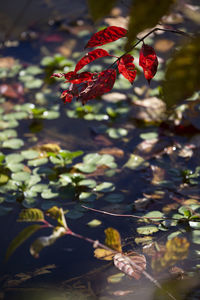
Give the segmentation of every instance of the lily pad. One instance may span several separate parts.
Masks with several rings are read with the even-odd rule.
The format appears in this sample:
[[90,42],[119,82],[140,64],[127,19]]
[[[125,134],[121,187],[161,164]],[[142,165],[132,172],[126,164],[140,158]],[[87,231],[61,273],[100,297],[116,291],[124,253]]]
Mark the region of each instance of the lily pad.
[[149,235],[154,233],[158,231],[159,230],[156,226],[152,225],[148,225],[150,226],[145,226],[139,227],[136,229],[139,234],[145,235]]
[[104,182],[96,186],[96,189],[95,187],[94,191],[99,192],[105,193],[114,191],[115,189],[115,187],[113,183],[109,182]]
[[149,163],[146,161],[141,157],[137,155],[131,154],[129,159],[123,167],[126,167],[133,170],[142,170],[147,168],[148,166],[149,168]]
[[2,146],[5,148],[16,149],[17,149],[21,148],[24,144],[23,140],[15,138],[12,139],[4,141]]

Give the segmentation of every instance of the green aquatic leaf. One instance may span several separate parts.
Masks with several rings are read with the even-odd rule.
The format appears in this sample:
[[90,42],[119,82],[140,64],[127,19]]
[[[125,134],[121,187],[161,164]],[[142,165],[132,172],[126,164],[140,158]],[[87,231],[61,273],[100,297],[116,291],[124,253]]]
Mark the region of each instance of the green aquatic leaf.
[[33,160],[29,160],[28,162],[28,166],[36,167],[39,166],[43,165],[47,163],[48,163],[48,158],[44,157],[42,158],[35,159]]
[[148,133],[144,133],[140,134],[140,138],[145,140],[149,140],[158,138],[158,133],[156,132],[146,132]]
[[110,128],[106,130],[106,131],[109,136],[110,137],[114,139],[118,139],[123,137],[127,135],[128,134],[128,130],[123,128]]
[[115,187],[113,183],[109,182],[104,182],[96,186],[96,189],[95,187],[94,191],[99,192],[105,193],[109,192],[113,192],[111,191],[115,190]]
[[60,194],[55,192],[54,191],[53,193],[51,189],[47,189],[43,191],[41,195],[42,198],[47,199],[51,199],[56,197]]
[[15,138],[17,139],[12,138],[14,139],[10,139],[3,142],[2,147],[4,148],[17,149],[21,148],[24,144],[23,140],[19,139]]
[[16,130],[11,129],[7,129],[1,132],[0,133],[0,141],[5,141],[10,138],[14,138],[17,137],[17,133]]
[[25,159],[29,160],[37,158],[39,156],[39,152],[38,152],[34,150],[30,150],[32,149],[28,150],[25,150],[21,152],[21,154]]
[[137,155],[131,154],[129,159],[123,167],[125,167],[129,168],[133,170],[142,170],[147,168],[148,166],[149,168],[149,163],[146,161],[141,157]]
[[5,259],[8,260],[9,258],[18,247],[25,241],[34,233],[41,228],[41,225],[35,224],[36,225],[31,225],[27,227],[18,234],[13,240],[10,244],[6,252],[6,256]]
[[79,200],[85,202],[91,202],[95,200],[96,200],[96,195],[88,192],[82,192],[79,196]]
[[28,181],[30,178],[30,173],[26,172],[16,172],[18,173],[13,173],[11,176],[13,180],[18,181]]
[[114,193],[112,194],[107,195],[104,199],[105,200],[111,203],[119,203],[123,201],[125,197],[123,196],[125,195],[121,194]]
[[92,179],[84,179],[78,182],[78,186],[85,186],[89,188],[94,188],[96,185],[96,181]]
[[100,220],[94,219],[92,220],[86,224],[90,227],[96,227],[101,225],[102,223]]
[[145,235],[149,235],[154,233],[158,231],[159,230],[156,226],[152,225],[147,225],[149,226],[145,226],[139,227],[136,229],[139,235],[140,234]]
[[11,154],[6,155],[5,160],[7,164],[13,164],[13,163],[15,164],[20,162],[24,160],[24,158],[21,154],[13,153]]

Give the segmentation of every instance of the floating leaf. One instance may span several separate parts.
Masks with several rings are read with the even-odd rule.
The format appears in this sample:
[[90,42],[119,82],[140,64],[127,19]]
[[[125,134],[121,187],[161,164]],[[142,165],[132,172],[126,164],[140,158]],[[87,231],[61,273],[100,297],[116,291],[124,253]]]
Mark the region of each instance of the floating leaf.
[[159,230],[156,226],[152,225],[148,225],[150,226],[145,226],[139,227],[136,229],[139,234],[147,235],[152,234],[158,231]]
[[107,276],[107,281],[110,283],[119,283],[125,275],[124,273],[120,272],[121,273],[117,273],[108,277]]
[[23,140],[19,139],[10,139],[5,141],[4,141],[2,145],[4,148],[17,149],[21,148],[24,144]]
[[25,159],[29,160],[37,158],[39,155],[39,153],[37,151],[33,150],[29,149],[31,150],[26,150],[21,152],[21,154]]
[[121,241],[121,237],[119,232],[115,229],[110,227],[108,228],[104,231],[106,236],[105,240],[105,244],[112,249],[117,251],[120,252],[122,251]]
[[27,227],[18,234],[13,240],[10,244],[7,250],[6,255],[6,260],[8,260],[8,259],[19,246],[34,233],[41,228],[41,225],[40,225],[34,224],[36,225],[31,225]]
[[19,217],[17,221],[33,222],[38,221],[44,221],[44,216],[43,212],[39,209],[35,208],[28,208],[30,209],[25,209],[20,212]]
[[124,255],[121,253],[117,253],[114,257],[114,264],[116,267],[127,275],[131,277],[133,277],[137,280],[139,280],[141,276],[143,271],[146,269],[146,259],[144,255],[135,254],[135,255],[128,256]]
[[30,173],[26,172],[16,172],[18,173],[13,173],[12,175],[12,179],[16,181],[28,181],[30,177]]
[[115,255],[115,253],[109,250],[107,250],[100,248],[98,248],[94,250],[94,256],[99,259],[108,261],[112,260],[114,255]]
[[48,162],[48,158],[44,157],[42,158],[41,158],[30,160],[28,162],[28,166],[30,166],[35,167],[40,166],[47,163]]
[[96,227],[102,224],[102,222],[100,220],[94,219],[92,220],[86,224],[90,227]]
[[137,155],[131,154],[129,159],[123,167],[125,167],[129,168],[133,170],[141,170],[146,169],[149,165],[149,163],[142,158],[143,157]]
[[128,130],[124,128],[110,128],[106,130],[107,134],[112,138],[116,139],[121,138],[127,135],[128,134]]
[[118,40],[120,38],[125,36],[127,32],[127,30],[121,27],[114,26],[110,26],[96,33],[91,37],[89,41],[85,47],[86,48],[94,47],[104,45],[111,42]]
[[96,186],[96,188],[94,190],[97,192],[102,192],[104,193],[113,191],[115,189],[115,185],[114,187],[113,183],[109,182],[104,182]]

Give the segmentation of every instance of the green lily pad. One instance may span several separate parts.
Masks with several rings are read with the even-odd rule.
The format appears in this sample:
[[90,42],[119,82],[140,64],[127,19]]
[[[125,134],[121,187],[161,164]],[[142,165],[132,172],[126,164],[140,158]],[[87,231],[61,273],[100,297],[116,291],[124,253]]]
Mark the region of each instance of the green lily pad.
[[133,170],[141,170],[146,169],[149,165],[150,164],[141,157],[137,155],[131,154],[129,159],[123,167],[126,167]]
[[41,195],[42,198],[47,199],[51,199],[57,197],[58,197],[59,193],[52,192],[52,190],[51,189],[47,189],[43,191]]
[[67,220],[68,218],[71,219],[77,219],[81,218],[84,214],[84,213],[75,209],[71,209],[73,210],[70,210],[66,215]]
[[10,138],[14,138],[17,137],[17,132],[15,130],[11,129],[7,129],[1,132],[0,133],[0,141],[5,141]]
[[17,139],[12,139],[4,141],[2,146],[5,148],[16,149],[17,149],[21,148],[24,144],[23,140],[19,139],[15,138]]
[[81,180],[78,184],[80,186],[87,186],[89,188],[94,188],[96,185],[96,181],[92,179],[85,179]]
[[125,195],[121,194],[114,193],[112,194],[107,195],[104,199],[105,200],[111,203],[118,203],[123,201],[125,197],[123,196]]
[[45,111],[44,113],[43,111],[42,117],[45,119],[49,119],[49,120],[58,118],[60,115],[61,114],[57,111]]
[[128,134],[128,130],[127,130],[123,128],[110,128],[106,130],[107,133],[111,138],[116,139],[121,138],[127,135]]
[[13,163],[15,164],[20,162],[24,160],[24,157],[20,154],[15,153],[7,155],[5,159],[7,164],[11,164]]
[[37,158],[39,155],[39,153],[37,151],[33,150],[25,150],[21,152],[21,154],[25,159],[29,160]]
[[82,192],[79,196],[79,200],[85,202],[91,202],[95,200],[96,199],[96,195],[88,192]]
[[46,164],[48,162],[48,158],[44,157],[45,158],[40,158],[32,160],[29,160],[28,162],[28,166],[32,166],[35,167]]
[[96,186],[96,189],[95,187],[94,191],[99,192],[105,193],[107,192],[111,192],[116,189],[115,188],[115,187],[113,183],[109,182],[104,182]]
[[159,230],[156,226],[152,225],[148,225],[150,226],[145,226],[139,227],[136,229],[139,234],[148,235],[152,234],[158,231]]
[[78,163],[80,164],[76,164],[75,167],[79,170],[84,173],[91,173],[95,171],[96,169],[96,165],[94,164],[90,164],[86,163],[88,164],[84,163],[86,164]]
[[86,224],[90,227],[96,227],[102,224],[102,222],[101,221],[97,219],[94,219],[92,220]]
[[24,164],[20,163],[10,163],[6,165],[8,166],[7,167],[10,171],[16,173],[14,172],[18,172],[23,171],[24,167]]
[[30,178],[30,173],[26,172],[16,172],[18,173],[13,173],[11,176],[13,180],[18,181],[28,181]]
[[147,132],[149,133],[144,133],[140,134],[140,138],[145,140],[149,140],[153,139],[158,138],[158,133],[156,132]]

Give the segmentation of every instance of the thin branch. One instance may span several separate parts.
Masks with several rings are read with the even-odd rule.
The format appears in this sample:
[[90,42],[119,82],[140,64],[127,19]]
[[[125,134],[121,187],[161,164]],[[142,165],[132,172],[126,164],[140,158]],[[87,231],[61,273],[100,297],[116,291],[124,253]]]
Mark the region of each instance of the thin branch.
[[94,211],[100,213],[109,215],[117,217],[130,217],[140,219],[154,220],[158,220],[162,221],[167,220],[173,220],[177,221],[181,220],[177,218],[165,217],[149,217],[139,216],[132,214],[120,214],[112,213],[96,209],[88,207],[84,205],[82,205],[82,207],[88,210]]

